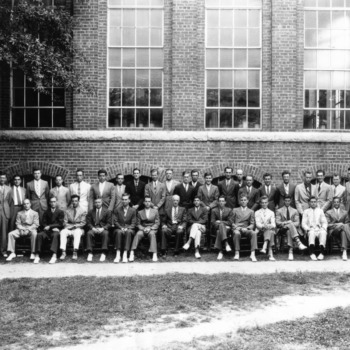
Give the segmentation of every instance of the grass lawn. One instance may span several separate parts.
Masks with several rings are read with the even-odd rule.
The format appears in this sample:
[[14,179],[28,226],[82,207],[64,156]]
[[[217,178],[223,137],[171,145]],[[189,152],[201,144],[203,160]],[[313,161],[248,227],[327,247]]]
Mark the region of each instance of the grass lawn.
[[271,275],[250,276],[235,274],[202,275],[172,274],[161,276],[148,276],[108,278],[82,277],[47,279],[34,279],[2,280],[0,284],[0,336],[2,349],[34,349],[60,345],[71,344],[128,331],[143,331],[142,327],[151,322],[157,324],[168,322],[171,327],[189,326],[189,322],[197,322],[198,318],[192,316],[188,320],[180,321],[174,325],[172,316],[180,314],[202,315],[202,321],[212,316],[211,312],[221,306],[234,309],[252,307],[269,302],[275,297],[287,294],[306,293],[316,289],[329,289],[350,284],[350,274],[320,273],[279,273]]

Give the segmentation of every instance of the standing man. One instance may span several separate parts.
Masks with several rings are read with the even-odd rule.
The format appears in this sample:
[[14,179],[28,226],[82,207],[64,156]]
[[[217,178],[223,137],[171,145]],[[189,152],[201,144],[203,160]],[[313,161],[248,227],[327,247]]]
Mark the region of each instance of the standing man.
[[276,201],[278,205],[278,208],[282,208],[285,204],[285,199],[287,196],[290,197],[291,202],[290,205],[292,208],[296,208],[295,203],[295,185],[290,183],[290,172],[288,171],[283,171],[282,174],[282,183],[281,185],[277,187],[277,197]]
[[273,254],[272,247],[274,246],[275,228],[276,230],[275,216],[274,212],[268,209],[268,200],[267,196],[262,196],[260,199],[260,203],[261,209],[255,212],[255,217],[256,227],[259,232],[263,233],[264,239],[264,243],[261,252],[265,254],[268,253],[270,261],[275,261]]
[[243,170],[241,169],[237,169],[236,174],[237,180],[238,190],[243,187],[246,186],[246,181],[244,181],[244,177]]
[[17,214],[16,225],[16,230],[10,232],[8,239],[8,245],[7,250],[11,253],[5,261],[10,261],[16,257],[15,250],[15,241],[20,237],[25,236],[29,236],[31,240],[31,254],[30,259],[33,260],[38,257],[35,254],[35,248],[37,233],[37,229],[39,226],[39,214],[35,211],[31,209],[31,203],[29,199],[25,199],[23,203],[24,209]]
[[322,209],[324,213],[331,207],[331,205],[333,198],[333,194],[332,187],[326,183],[324,181],[325,174],[323,170],[318,170],[316,174],[317,178],[317,185],[316,183],[317,191],[317,202],[318,206]]
[[41,179],[42,174],[40,169],[35,168],[33,171],[34,180],[27,184],[27,192],[26,196],[31,202],[32,211],[33,210],[39,213],[39,219],[41,223],[41,221],[44,213],[48,208],[49,190],[49,186],[47,182]]
[[85,209],[79,206],[79,196],[75,194],[71,196],[71,200],[72,206],[68,207],[65,213],[64,220],[64,229],[60,233],[60,248],[62,252],[60,260],[65,260],[66,256],[67,237],[72,236],[74,240],[73,245],[73,255],[72,259],[77,260],[78,256],[77,254],[82,236],[84,235],[84,228],[86,224],[86,215]]
[[223,246],[227,252],[231,252],[231,248],[227,241],[229,232],[231,231],[232,209],[227,207],[226,206],[226,200],[224,195],[220,195],[218,199],[218,206],[212,210],[211,215],[211,229],[215,232],[216,236],[215,246],[214,247],[219,250],[217,260],[222,260],[223,256]]
[[151,199],[151,208],[156,209],[161,212],[158,214],[162,215],[163,213],[163,207],[165,203],[165,199],[166,191],[165,185],[159,181],[159,174],[157,169],[152,169],[151,172],[152,181],[145,186],[145,191],[144,195],[146,199],[146,197],[150,197]]
[[348,180],[345,185],[346,189],[347,200],[346,201],[346,211],[349,212],[350,208],[350,168],[348,168]]
[[230,167],[226,167],[224,171],[225,171],[225,179],[220,182],[219,182],[218,186],[220,195],[223,195],[226,199],[226,205],[227,207],[232,209],[236,207],[237,205],[237,196],[239,188],[236,182],[232,179],[233,173],[233,169]]
[[309,208],[309,200],[311,196],[316,196],[316,186],[312,184],[311,183],[312,175],[310,171],[306,171],[304,174],[304,183],[300,184],[297,185],[295,189],[295,200],[296,208],[301,216],[305,212],[303,211]]
[[[317,206],[317,200],[315,196],[311,196],[309,200],[309,204],[310,208],[306,209],[304,212],[302,220],[302,227],[308,236],[309,247],[310,257],[312,261],[320,260],[324,260],[324,253],[326,245],[327,233],[327,220],[324,213],[322,209]],[[321,251],[317,258],[314,253],[315,243],[316,238],[318,238],[320,246]]]
[[195,189],[190,184],[190,173],[185,171],[184,171],[182,175],[183,177],[183,181],[182,183],[177,185],[174,190],[174,195],[178,195],[180,197],[180,201],[179,205],[187,210],[191,207],[193,206],[193,199],[195,195]]
[[13,184],[14,184],[11,190],[10,199],[10,216],[9,231],[12,231],[16,229],[16,221],[17,213],[23,209],[23,202],[25,198],[26,200],[26,190],[22,187],[21,186],[22,179],[21,179],[20,175],[15,175],[13,178]]
[[152,202],[150,196],[145,196],[144,203],[145,208],[137,213],[137,225],[138,231],[135,236],[133,240],[129,260],[130,262],[134,261],[134,252],[137,248],[140,241],[145,237],[149,238],[150,242],[149,252],[152,253],[152,258],[153,262],[158,262],[157,251],[157,245],[156,236],[160,223],[159,214],[158,210],[151,207]]
[[48,263],[52,264],[56,263],[59,246],[59,240],[60,230],[62,230],[64,225],[64,211],[57,207],[57,197],[52,196],[49,201],[49,209],[43,213],[42,225],[43,229],[38,233],[36,243],[36,247],[37,255],[33,263],[39,263],[40,259],[40,255],[42,252],[42,247],[45,240],[51,240],[51,245],[50,249],[53,255]]
[[8,224],[10,217],[11,190],[10,186],[5,185],[7,178],[6,173],[0,173],[0,232],[1,238],[0,245],[1,243],[0,250],[4,257],[7,257],[7,253],[6,251],[8,242],[7,239],[8,228]]
[[89,207],[89,201],[90,191],[91,185],[84,181],[84,172],[81,168],[76,171],[76,181],[72,184],[69,187],[70,192],[70,196],[77,195],[80,199],[79,205],[87,214]]
[[331,186],[331,187],[333,194],[334,197],[338,197],[340,201],[340,208],[344,210],[346,209],[347,205],[347,192],[345,187],[340,184],[341,180],[341,178],[339,174],[334,174],[333,177],[333,183]]
[[58,208],[64,211],[66,210],[70,202],[70,192],[68,188],[63,186],[63,180],[61,175],[57,175],[55,178],[56,187],[55,187],[50,191],[49,196],[52,197],[56,197],[57,201],[57,204]]
[[191,171],[191,178],[192,180],[190,184],[194,189],[194,196],[197,196],[198,192],[200,186],[202,186],[202,183],[198,181],[199,175],[199,171],[194,169],[194,170]]
[[122,206],[115,208],[113,215],[114,219],[114,225],[116,228],[114,231],[115,246],[116,252],[116,257],[114,261],[115,263],[119,263],[121,258],[121,252],[123,249],[123,263],[128,263],[128,253],[131,249],[131,245],[135,232],[137,217],[137,212],[135,208],[130,207],[130,197],[128,193],[124,193],[122,197]]
[[200,198],[201,202],[201,206],[203,206],[209,211],[216,207],[219,195],[219,190],[217,186],[213,185],[212,186],[212,182],[213,178],[211,173],[205,173],[204,178],[205,176],[205,184],[199,187],[198,194],[197,196]]
[[271,184],[272,180],[272,175],[266,172],[263,176],[264,184],[260,187],[259,192],[259,198],[266,196],[268,199],[268,207],[271,211],[275,212],[277,201],[277,192],[276,187]]
[[111,212],[113,211],[115,203],[115,189],[112,183],[106,181],[107,171],[101,168],[98,172],[98,183],[92,185],[90,191],[90,206],[92,209],[95,198],[102,198],[102,206]]
[[300,236],[303,235],[300,226],[300,220],[298,211],[291,206],[291,197],[286,195],[284,198],[284,206],[278,209],[276,213],[276,225],[278,229],[278,234],[281,235],[286,234],[289,250],[288,260],[294,260],[293,251],[293,242],[295,242],[300,250],[304,250],[308,248],[300,242]]
[[173,203],[173,198],[175,188],[179,183],[178,181],[174,180],[173,179],[173,170],[171,169],[166,169],[166,173],[165,171],[166,177],[165,185],[166,191],[165,196],[164,213],[163,213],[165,216],[165,210],[166,212],[168,208],[172,207]]
[[115,187],[115,203],[114,210],[117,208],[122,206],[122,197],[123,195],[126,191],[126,187],[124,184],[124,175],[119,173],[119,174],[116,175],[117,181],[117,183]]
[[130,202],[132,207],[136,210],[141,210],[143,205],[145,188],[146,184],[140,180],[141,174],[140,170],[138,168],[134,168],[136,169],[133,169],[133,181],[130,182],[126,184],[126,188],[125,191],[130,194]]
[[258,210],[259,204],[258,205],[259,197],[259,190],[253,187],[253,183],[254,179],[252,175],[247,175],[246,178],[246,185],[240,188],[238,192],[238,196],[239,200],[242,196],[246,196],[248,200],[247,206],[254,211]]

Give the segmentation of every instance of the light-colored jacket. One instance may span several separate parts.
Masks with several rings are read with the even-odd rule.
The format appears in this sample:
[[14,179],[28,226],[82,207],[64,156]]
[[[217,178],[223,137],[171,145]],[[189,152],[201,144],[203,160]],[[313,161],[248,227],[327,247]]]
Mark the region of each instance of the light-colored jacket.
[[66,210],[69,205],[70,201],[70,192],[68,188],[63,186],[62,185],[59,189],[57,186],[50,190],[49,198],[53,197],[53,196],[57,198],[57,202],[58,208],[64,211]]
[[313,209],[309,208],[304,211],[302,221],[302,227],[305,232],[309,231],[311,229],[318,229],[322,228],[327,231],[327,226],[328,226],[326,217],[322,209],[318,208]]
[[39,213],[31,209],[30,208],[28,212],[25,211],[25,210],[18,212],[16,219],[16,225],[17,229],[22,230],[36,231],[36,230],[39,226]]

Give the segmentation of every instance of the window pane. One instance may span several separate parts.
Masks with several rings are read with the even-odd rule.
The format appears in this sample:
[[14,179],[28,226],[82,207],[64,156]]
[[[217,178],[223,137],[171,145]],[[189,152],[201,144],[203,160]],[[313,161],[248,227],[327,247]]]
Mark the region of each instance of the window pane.
[[217,68],[219,65],[219,50],[217,49],[207,49],[206,52],[206,64],[207,68]]
[[[232,50],[230,49],[224,49],[220,50],[220,67],[225,68],[231,68],[232,66]],[[209,67],[208,65],[207,67]]]
[[151,87],[162,87],[162,71],[158,70],[151,70]]
[[260,128],[260,110],[248,110],[248,128]]
[[150,101],[150,105],[153,106],[162,106],[162,89],[151,89],[150,92],[151,92]]
[[217,47],[219,43],[219,30],[217,29],[208,29],[207,32],[207,44],[208,46],[212,46]]
[[109,86],[112,87],[120,87],[121,85],[121,70],[110,70],[110,79]]
[[112,27],[114,28],[110,28],[109,37],[109,44],[112,46],[120,46],[121,44],[121,28],[119,27]]
[[223,88],[231,88],[232,90],[233,86],[232,75],[232,71],[230,70],[226,70],[224,71],[220,71],[220,87]]
[[317,72],[313,71],[305,71],[304,74],[305,84],[305,88],[308,89],[317,89]]
[[119,109],[109,109],[108,124],[109,127],[120,127],[121,125],[121,110]]
[[13,86],[16,87],[24,87],[24,75],[23,71],[15,70],[13,70]]
[[345,93],[346,98],[346,102],[345,106],[346,108],[350,108],[350,92],[348,89]]
[[52,102],[51,96],[52,97],[51,93],[51,89],[47,89],[46,88],[45,93],[39,93],[39,105],[42,106],[51,106]]
[[260,11],[258,10],[249,10],[248,13],[248,26],[251,27],[255,27],[259,28],[260,26]]
[[234,50],[234,67],[237,68],[243,68],[247,67],[247,50],[243,49],[238,49]]
[[135,85],[135,71],[133,70],[123,70],[123,87],[134,87]]
[[346,28],[345,15],[344,11],[332,11],[332,28],[340,29],[344,29]]
[[305,46],[308,47],[316,47],[317,45],[317,30],[312,29],[309,29],[305,30]]
[[214,87],[215,88],[219,87],[218,78],[219,71],[215,71],[209,70],[211,71],[207,71],[207,87],[212,88]]
[[248,71],[248,88],[254,88],[258,89],[260,86],[260,71]]
[[125,27],[134,27],[135,25],[135,10],[131,9],[125,9],[123,10],[122,19],[122,25]]
[[62,88],[54,88],[53,91],[53,106],[59,106],[64,107],[65,105],[65,90]]
[[137,70],[137,87],[149,87],[149,71],[147,70]]
[[150,112],[150,127],[159,128],[161,128],[163,123],[163,113],[162,109],[151,109]]
[[321,129],[329,129],[331,125],[332,111],[319,110],[319,123],[318,128]]
[[207,24],[208,28],[215,28],[219,27],[219,11],[217,10],[208,10],[207,13]]
[[57,127],[64,128],[66,127],[66,114],[65,109],[54,109],[53,112],[53,127]]
[[316,11],[305,11],[305,28],[317,28],[317,15]]
[[122,105],[125,106],[134,106],[135,104],[135,89],[123,89],[122,92]]
[[329,30],[325,30],[319,30],[318,33],[318,47],[323,48],[330,48],[331,46],[331,31]]
[[221,89],[220,92],[220,107],[232,107],[232,89]]
[[151,41],[150,45],[153,46],[161,46],[162,44],[162,30],[160,29],[153,29],[155,28],[151,29]]
[[135,49],[123,49],[123,67],[135,67]]
[[149,127],[149,110],[147,109],[137,109],[136,112],[136,126],[141,128],[144,127]]
[[206,110],[206,128],[217,128],[218,126],[218,110]]
[[221,110],[220,113],[220,128],[232,128],[232,110],[228,109],[230,110]]
[[122,31],[123,35],[123,39],[122,44],[124,46],[134,46],[135,44],[135,29],[133,28],[123,28]]
[[162,26],[162,11],[160,10],[151,10],[151,25],[152,27],[156,27],[161,28]]
[[141,28],[140,30],[139,27],[136,31],[137,35],[136,44],[138,46],[149,46],[149,30],[147,29]]
[[318,27],[321,28],[330,28],[331,20],[331,12],[327,10],[328,11],[318,11]]
[[317,52],[317,68],[330,68],[331,64],[331,51],[329,50],[320,50],[316,51],[315,49],[315,52]]
[[316,110],[304,110],[304,123],[303,128],[306,129],[316,129],[316,120],[317,122]]
[[136,106],[149,106],[149,90],[147,89],[137,89],[136,102]]
[[258,29],[248,29],[248,47],[255,47],[260,46],[260,30]]
[[244,110],[240,110],[236,109],[238,110],[234,110],[234,128],[248,128],[247,115],[247,110],[243,109]]
[[317,90],[305,90],[305,107],[308,108],[316,108],[317,106]]
[[121,25],[121,10],[113,9],[115,10],[110,10],[110,21],[109,25],[112,27],[120,27]]
[[137,27],[148,27],[149,25],[149,10],[145,9],[139,10],[137,10],[136,15],[137,16],[136,19]]
[[254,90],[251,89],[247,91],[248,93],[248,107],[259,107],[260,105],[260,94],[258,89],[254,89]]
[[39,111],[40,121],[39,126],[42,127],[52,127],[52,110],[50,109],[40,109]]
[[345,129],[350,129],[350,111],[346,111],[345,118]]
[[232,29],[221,29],[220,32],[220,45],[224,47],[232,47],[233,43],[233,34]]
[[38,109],[27,109],[26,112],[26,127],[32,127],[37,128],[38,126]]
[[332,91],[330,90],[320,90],[319,93],[319,107],[322,108],[332,108]]
[[218,90],[216,89],[208,89],[207,92],[207,106],[210,107],[217,107],[219,105],[218,102],[218,95],[219,97]]
[[38,106],[38,93],[32,89],[26,89],[26,106]]
[[122,112],[122,126],[125,127],[135,127],[135,110],[133,109],[123,109]]
[[332,89],[337,90],[342,90],[346,87],[345,86],[344,72],[336,71],[334,72],[332,72]]
[[22,109],[12,109],[12,127],[24,127],[24,110]]
[[247,10],[234,10],[234,27],[236,28],[241,27],[247,27]]
[[149,49],[137,49],[136,52],[137,57],[136,60],[136,66],[139,67],[149,67]]
[[221,10],[220,13],[220,26],[226,28],[232,28],[233,26],[233,11],[231,10]]
[[245,29],[235,29],[234,34],[234,46],[237,47],[247,47],[247,30]]
[[163,65],[163,50],[161,49],[151,49],[151,67],[162,67]]
[[24,89],[22,88],[16,88],[14,89],[13,90],[13,105],[16,106],[24,106]]
[[329,71],[319,71],[317,75],[318,79],[318,87],[322,89],[331,89],[331,75]]
[[248,67],[251,68],[260,68],[261,64],[260,50],[248,50]]
[[344,127],[344,111],[340,110],[335,110],[337,111],[332,111],[332,115],[331,128],[334,129],[343,129]]
[[109,49],[109,66],[112,67],[121,67],[121,49]]
[[113,88],[115,89],[110,89],[109,98],[109,105],[112,106],[120,106],[121,104],[121,89],[119,88]]
[[247,71],[237,71],[237,69],[234,73],[234,84],[235,88],[247,88]]
[[246,107],[247,105],[247,92],[244,88],[244,90],[234,90],[234,106],[237,107]]

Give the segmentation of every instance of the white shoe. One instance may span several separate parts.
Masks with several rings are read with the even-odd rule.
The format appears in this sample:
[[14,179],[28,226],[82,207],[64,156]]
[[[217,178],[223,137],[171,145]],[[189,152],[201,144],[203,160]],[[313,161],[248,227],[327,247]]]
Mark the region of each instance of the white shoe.
[[64,260],[66,257],[66,252],[62,252],[61,257],[60,255],[60,260]]
[[255,254],[254,255],[250,255],[250,260],[251,258],[252,262],[257,262],[257,260]]
[[36,256],[34,260],[34,264],[38,264],[40,261],[40,257],[38,256]]
[[261,249],[260,252],[264,254],[266,254],[267,253],[266,249]]
[[319,260],[324,260],[324,255],[321,253],[320,253],[317,258]]
[[240,256],[239,252],[236,252],[234,257],[235,258],[233,259],[238,261],[240,257]]
[[273,256],[269,256],[269,261],[276,261],[276,260]]
[[217,260],[222,260],[223,256],[223,253],[221,252],[220,251],[217,257]]
[[123,257],[122,263],[123,262],[124,263],[128,263],[127,252],[124,252]]
[[57,260],[57,258],[56,257],[52,257],[49,262],[49,264],[55,264]]
[[100,262],[104,262],[106,260],[106,256],[103,252],[100,257]]
[[298,244],[298,249],[300,250],[304,250],[308,248],[303,244],[300,242],[300,244]]
[[134,260],[134,251],[131,251],[130,254],[129,258],[129,262],[133,262]]
[[200,252],[196,252],[195,254],[195,258],[198,259],[202,258],[201,257],[199,253]]
[[12,261],[12,258],[13,260],[16,256],[16,254],[14,253],[9,253],[11,254],[7,257],[6,261],[9,261],[7,262]]
[[226,251],[227,252],[231,252],[232,250],[229,244],[227,244],[225,249]]
[[117,254],[115,260],[114,258],[114,263],[119,263],[120,261],[120,256],[121,255]]
[[347,261],[347,252],[348,251],[344,250],[342,255],[342,259],[343,261]]
[[92,262],[93,260],[93,254],[91,253],[89,253],[87,259],[88,262]]
[[159,261],[158,260],[157,253],[153,253],[152,261],[155,262]]
[[317,261],[317,259],[315,255],[316,254],[311,254],[310,257],[312,261]]
[[78,253],[77,252],[73,252],[72,260],[73,258],[73,260],[77,260],[78,258]]
[[183,247],[184,250],[188,250],[190,247],[189,243],[186,243]]
[[30,260],[34,260],[35,258],[35,254],[31,253],[30,258]]
[[293,253],[289,253],[288,258],[289,261],[293,261],[294,259]]

